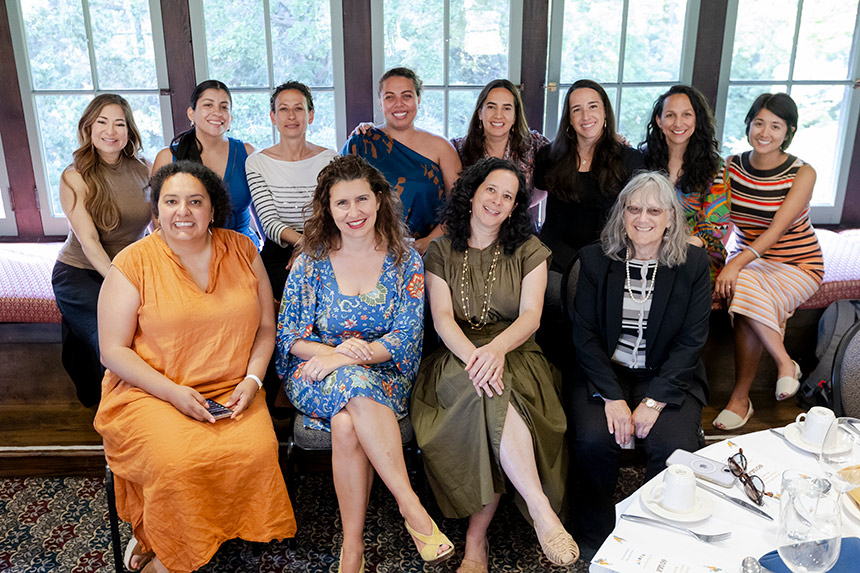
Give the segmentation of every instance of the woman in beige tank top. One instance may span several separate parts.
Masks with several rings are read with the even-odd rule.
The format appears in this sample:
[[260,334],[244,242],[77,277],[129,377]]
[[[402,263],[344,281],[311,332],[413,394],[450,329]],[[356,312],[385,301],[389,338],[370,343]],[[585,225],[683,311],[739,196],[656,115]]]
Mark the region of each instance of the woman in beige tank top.
[[141,138],[126,99],[114,94],[102,94],[93,99],[85,110],[78,124],[79,147],[74,153],[73,163],[63,172],[60,184],[60,202],[69,223],[70,231],[53,270],[52,282],[58,306],[63,316],[63,364],[76,386],[79,399],[86,407],[98,403],[103,370],[98,362],[97,303],[100,287],[114,256],[127,245],[142,237],[152,217],[147,188],[149,164],[140,157]]

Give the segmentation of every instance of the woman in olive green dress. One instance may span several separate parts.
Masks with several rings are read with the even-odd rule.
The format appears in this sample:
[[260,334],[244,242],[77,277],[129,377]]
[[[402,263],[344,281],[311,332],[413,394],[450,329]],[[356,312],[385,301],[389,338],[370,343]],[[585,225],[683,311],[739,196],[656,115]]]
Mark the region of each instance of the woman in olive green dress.
[[511,162],[488,157],[466,170],[456,185],[442,215],[447,234],[432,242],[425,256],[426,290],[435,327],[444,345],[423,360],[413,392],[412,417],[418,443],[423,452],[426,471],[437,501],[445,516],[457,518],[469,517],[465,556],[460,573],[486,572],[489,548],[486,533],[508,478],[516,489],[518,506],[534,525],[543,552],[552,563],[564,566],[577,560],[579,549],[558,518],[563,499],[567,463],[564,439],[566,423],[559,397],[560,381],[533,340],[533,334],[539,325],[550,251],[532,234],[532,223],[528,213],[529,195],[523,176]]

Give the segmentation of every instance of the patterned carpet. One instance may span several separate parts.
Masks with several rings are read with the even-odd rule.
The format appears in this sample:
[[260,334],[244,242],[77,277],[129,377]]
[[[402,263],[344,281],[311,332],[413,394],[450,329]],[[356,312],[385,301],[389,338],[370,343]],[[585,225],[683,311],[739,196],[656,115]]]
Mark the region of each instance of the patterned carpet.
[[[0,571],[23,573],[37,572],[90,573],[114,571],[103,479],[94,478],[0,479]],[[340,538],[336,500],[330,474],[312,473],[301,479],[292,496],[299,528],[295,542],[252,543],[235,540],[224,544],[203,572],[336,572]],[[372,494],[365,531],[368,571],[387,572],[454,571],[460,562],[458,556],[438,566],[424,566],[401,522],[393,499],[378,479]],[[505,497],[490,529],[491,553],[490,572],[529,572],[566,570],[551,567],[542,555],[533,531],[509,499]],[[462,554],[466,520],[443,520],[435,508],[430,512]],[[639,487],[643,470],[624,469],[616,496],[620,499]],[[124,544],[130,536],[130,527],[124,523],[121,531]],[[586,571],[588,564],[581,561],[569,571]]]

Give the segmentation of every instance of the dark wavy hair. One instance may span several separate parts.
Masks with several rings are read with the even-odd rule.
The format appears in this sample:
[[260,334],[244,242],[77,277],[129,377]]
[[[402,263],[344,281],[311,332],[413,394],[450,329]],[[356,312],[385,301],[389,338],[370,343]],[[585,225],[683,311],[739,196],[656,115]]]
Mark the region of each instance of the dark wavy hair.
[[658,118],[662,119],[665,102],[671,95],[685,95],[689,100],[695,115],[695,128],[685,150],[681,174],[676,185],[686,191],[695,191],[704,196],[718,171],[720,163],[719,144],[715,137],[715,122],[713,114],[704,96],[696,88],[685,85],[675,85],[658,97],[654,104],[650,120],[647,125],[645,141],[640,144],[639,149],[644,153],[646,165],[649,170],[668,173],[669,150],[664,134],[657,122]]
[[787,129],[784,141],[780,146],[781,151],[785,151],[789,146],[792,141],[797,129],[799,117],[796,104],[792,98],[786,93],[765,93],[758,96],[752,105],[745,118],[744,122],[746,126],[745,132],[748,139],[752,122],[762,109],[766,109],[776,115],[786,123]]
[[316,259],[321,259],[327,256],[330,251],[339,249],[341,245],[341,235],[331,214],[330,201],[331,189],[336,183],[359,180],[367,181],[379,204],[375,225],[378,244],[384,247],[395,256],[395,260],[399,264],[407,258],[409,248],[405,242],[408,232],[402,217],[402,206],[398,196],[392,192],[389,184],[381,172],[357,155],[346,155],[334,159],[320,171],[311,203],[305,209],[306,214],[309,208],[311,212],[304,225],[303,238],[299,245],[301,251]]
[[565,104],[556,136],[550,146],[549,158],[552,164],[546,176],[547,191],[567,201],[579,201],[580,177],[579,171],[580,159],[577,147],[577,137],[570,123],[571,114],[569,100],[572,93],[578,89],[591,89],[597,92],[604,106],[605,124],[602,134],[596,145],[593,153],[591,171],[596,176],[602,195],[615,198],[625,181],[621,152],[622,144],[617,140],[615,118],[611,103],[605,91],[599,83],[589,79],[582,79],[577,81],[570,87],[565,95]]
[[310,89],[303,83],[291,80],[277,86],[274,90],[270,98],[270,109],[272,113],[276,112],[276,108],[277,98],[280,93],[287,90],[295,90],[301,92],[306,101],[307,112],[309,113],[314,110],[314,105]]
[[[175,160],[190,160],[202,163],[201,155],[202,151],[202,145],[196,137],[196,129],[193,125],[190,129],[178,134],[171,142],[169,147]],[[190,107],[195,110],[200,98],[205,91],[209,89],[214,89],[224,91],[227,95],[232,107],[232,97],[229,88],[222,82],[210,79],[198,84],[193,91],[191,96]]]
[[531,192],[526,184],[524,175],[512,161],[491,157],[482,159],[464,170],[455,184],[449,198],[441,211],[441,222],[445,227],[445,234],[450,238],[454,251],[465,251],[468,247],[468,240],[471,235],[471,201],[480,185],[484,182],[491,172],[498,170],[506,170],[515,174],[518,180],[518,188],[515,199],[515,206],[509,218],[503,222],[499,230],[498,241],[507,255],[511,254],[534,233],[534,224],[528,211],[531,199]]
[[385,72],[378,81],[378,95],[382,94],[383,83],[388,79],[392,77],[403,77],[413,82],[416,96],[420,98],[423,90],[423,82],[419,77],[416,72],[409,68],[403,67],[395,67]]
[[464,167],[472,165],[484,156],[485,147],[483,129],[479,114],[489,95],[490,91],[497,88],[505,89],[512,94],[514,101],[514,123],[510,130],[509,145],[513,159],[518,162],[528,150],[530,138],[530,133],[524,110],[522,99],[518,88],[513,83],[506,79],[496,79],[487,84],[479,94],[464,142],[463,161]]
[[180,160],[163,166],[152,176],[149,183],[151,190],[151,206],[153,215],[157,218],[159,214],[158,205],[161,191],[164,184],[170,177],[182,173],[195,177],[204,186],[214,209],[213,221],[212,225],[216,227],[223,227],[231,212],[231,205],[228,193],[224,187],[221,179],[217,174],[201,163],[187,160]]

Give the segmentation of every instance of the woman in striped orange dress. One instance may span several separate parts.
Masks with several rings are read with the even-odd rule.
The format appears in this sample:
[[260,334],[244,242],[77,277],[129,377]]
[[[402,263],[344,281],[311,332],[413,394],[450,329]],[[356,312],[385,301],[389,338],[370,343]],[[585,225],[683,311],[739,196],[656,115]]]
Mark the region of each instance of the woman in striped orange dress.
[[786,321],[798,307],[815,293],[822,282],[824,270],[822,252],[809,219],[809,207],[816,176],[814,169],[796,157],[785,153],[796,131],[799,119],[796,104],[786,93],[761,94],[754,102],[745,119],[747,137],[754,150],[729,158],[727,171],[731,216],[737,232],[738,250],[717,277],[715,288],[717,293],[729,299],[729,312],[733,318],[735,334],[735,385],[728,404],[713,422],[716,429],[731,430],[743,426],[754,413],[749,393],[763,349],[767,350],[777,364],[776,399],[783,400],[795,395],[799,387],[800,369],[785,350],[783,339]]

